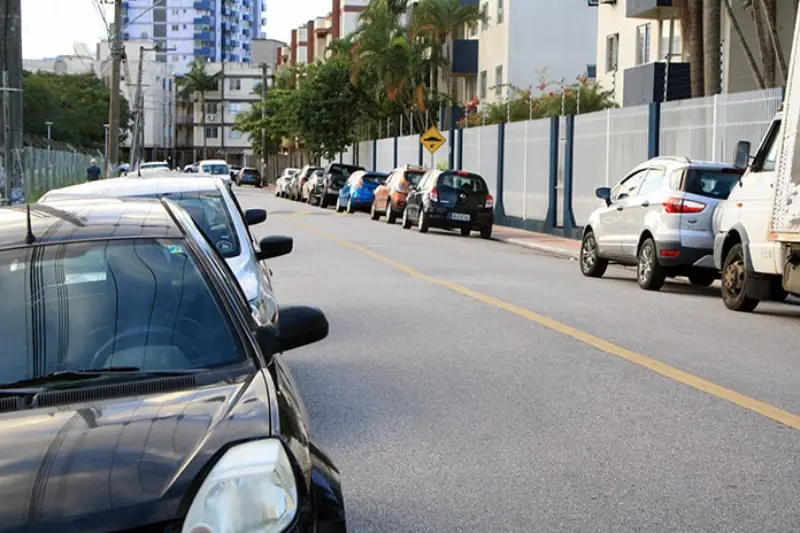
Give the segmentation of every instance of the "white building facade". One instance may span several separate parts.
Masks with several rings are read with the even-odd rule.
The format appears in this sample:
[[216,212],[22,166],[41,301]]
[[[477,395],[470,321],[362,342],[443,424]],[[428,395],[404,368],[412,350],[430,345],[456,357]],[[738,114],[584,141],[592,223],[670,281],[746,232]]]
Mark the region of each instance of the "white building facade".
[[124,0],[123,5],[124,40],[151,40],[158,44],[163,52],[155,55],[156,62],[169,63],[175,72],[184,72],[196,56],[209,61],[229,61],[235,63],[252,62],[252,40],[261,38],[265,21],[266,0],[173,0],[155,5],[152,0]]

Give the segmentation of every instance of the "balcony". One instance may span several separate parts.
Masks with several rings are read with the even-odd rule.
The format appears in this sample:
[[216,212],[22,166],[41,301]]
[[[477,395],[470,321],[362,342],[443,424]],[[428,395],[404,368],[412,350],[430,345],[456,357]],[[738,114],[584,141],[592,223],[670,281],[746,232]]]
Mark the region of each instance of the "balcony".
[[233,62],[239,62],[240,60],[240,56],[236,54],[231,54],[230,57],[230,61]]
[[211,58],[215,57],[215,49],[207,46],[201,47],[195,47],[194,51],[194,55],[198,57]]
[[211,0],[198,0],[193,3],[193,8],[197,10],[201,10],[214,11],[216,8],[216,3]]
[[626,16],[630,18],[651,19],[662,20],[674,15],[674,10],[672,0],[627,0],[626,7]]
[[207,15],[203,15],[205,16],[195,17],[193,21],[195,25],[210,26],[215,26],[215,21],[214,17]]
[[[641,65],[624,70],[623,81],[623,107],[647,104],[653,102],[664,102],[664,85],[666,70],[666,62],[656,62]],[[667,101],[686,99],[691,97],[689,64],[681,62],[671,62],[669,66]]]
[[477,75],[478,71],[478,61],[479,41],[476,39],[457,39],[453,41],[453,73],[456,75]]
[[326,35],[330,30],[330,22],[327,18],[323,17],[317,17],[314,22],[314,29],[315,33],[318,37],[322,37]]
[[234,48],[238,48],[241,42],[235,39],[231,39],[229,42],[230,47]]
[[251,21],[251,15],[247,13],[243,13],[242,16],[242,20],[249,22]]
[[204,31],[200,32],[195,32],[193,37],[195,41],[208,41],[212,42],[216,41],[216,37],[215,33],[208,31]]

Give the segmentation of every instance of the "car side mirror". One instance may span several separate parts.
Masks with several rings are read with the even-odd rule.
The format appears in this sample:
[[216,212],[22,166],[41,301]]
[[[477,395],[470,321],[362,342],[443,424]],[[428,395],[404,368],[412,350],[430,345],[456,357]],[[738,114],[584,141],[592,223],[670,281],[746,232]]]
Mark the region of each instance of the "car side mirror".
[[600,187],[596,189],[595,193],[597,197],[605,201],[607,206],[611,204],[611,188],[607,187]]
[[746,170],[750,160],[751,147],[751,143],[747,141],[739,141],[736,146],[736,149],[734,163],[734,167],[741,170]]
[[256,332],[256,340],[265,356],[284,352],[320,341],[327,337],[329,333],[329,324],[325,315],[320,309],[308,306],[291,306],[279,308],[276,324],[259,327]]
[[247,225],[250,226],[259,224],[263,222],[267,219],[267,214],[266,210],[260,209],[248,209],[244,214],[244,218]]
[[256,254],[259,261],[260,261],[289,254],[293,251],[293,238],[286,236],[269,236],[262,238],[259,242],[260,251]]

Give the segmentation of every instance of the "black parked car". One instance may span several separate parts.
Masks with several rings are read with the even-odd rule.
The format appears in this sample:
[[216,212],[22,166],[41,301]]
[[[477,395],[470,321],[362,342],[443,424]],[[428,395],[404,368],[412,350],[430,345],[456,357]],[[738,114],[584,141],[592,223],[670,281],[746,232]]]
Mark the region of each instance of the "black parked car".
[[319,196],[319,207],[324,208],[337,203],[340,190],[347,181],[352,173],[361,170],[365,170],[362,166],[350,165],[342,163],[331,163],[323,170],[323,184]]
[[231,532],[257,531],[283,533],[346,532],[345,517],[338,472],[330,460],[309,438],[306,412],[281,353],[326,338],[329,325],[322,311],[307,307],[280,308],[277,326],[256,327],[245,299],[226,265],[183,210],[167,200],[81,199],[54,204],[0,209],[0,287],[4,296],[0,307],[3,362],[0,366],[0,489],[0,532],[130,533]]
[[430,170],[421,180],[418,186],[409,193],[402,223],[403,228],[408,229],[415,223],[421,233],[427,232],[430,227],[449,229],[460,229],[462,236],[469,236],[471,231],[479,231],[482,238],[491,239],[494,218],[493,213],[494,202],[484,178],[476,174],[462,171],[444,170]]

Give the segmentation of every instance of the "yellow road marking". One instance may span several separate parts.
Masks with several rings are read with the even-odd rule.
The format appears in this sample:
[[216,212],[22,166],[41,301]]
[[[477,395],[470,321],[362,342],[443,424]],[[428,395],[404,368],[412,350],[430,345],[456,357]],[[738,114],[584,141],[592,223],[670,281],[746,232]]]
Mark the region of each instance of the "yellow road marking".
[[301,222],[292,222],[301,227],[361,253],[395,268],[419,280],[438,285],[497,308],[502,309],[600,350],[650,370],[660,375],[709,394],[776,421],[794,429],[800,430],[800,416],[709,381],[659,361],[616,345],[608,341],[540,314],[446,280],[427,275],[409,266],[391,259],[369,249],[341,238],[333,234]]

